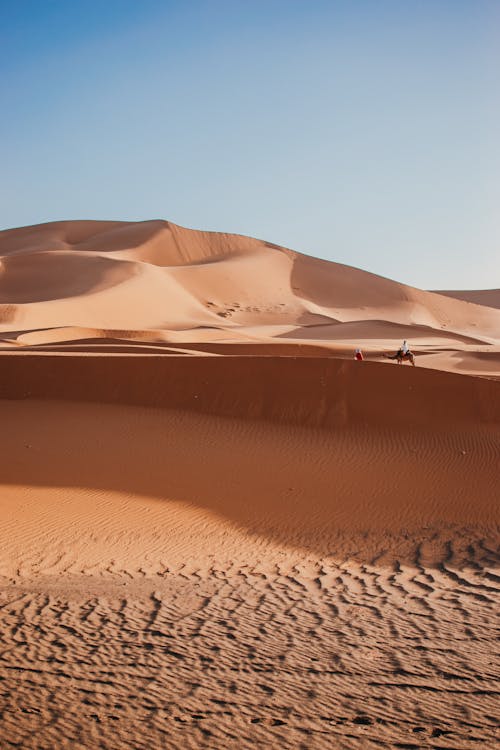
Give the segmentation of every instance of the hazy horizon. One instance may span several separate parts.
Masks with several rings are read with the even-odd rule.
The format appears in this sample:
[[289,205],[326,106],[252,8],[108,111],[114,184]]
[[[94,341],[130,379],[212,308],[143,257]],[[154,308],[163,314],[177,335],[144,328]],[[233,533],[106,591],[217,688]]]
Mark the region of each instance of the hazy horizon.
[[0,229],[60,220],[87,219],[128,221],[161,218],[192,228],[249,235],[422,288],[435,289],[484,289],[500,287],[499,204],[500,198],[500,98],[500,5],[489,0],[424,3],[310,2],[273,0],[245,5],[218,1],[173,2],[117,0],[37,3],[1,3],[0,88],[5,111],[0,126],[2,149]]

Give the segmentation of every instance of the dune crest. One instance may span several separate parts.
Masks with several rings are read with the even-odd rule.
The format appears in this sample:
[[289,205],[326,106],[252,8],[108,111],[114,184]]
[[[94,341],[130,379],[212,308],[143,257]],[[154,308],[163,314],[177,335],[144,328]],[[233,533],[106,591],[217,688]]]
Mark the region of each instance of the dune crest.
[[[104,333],[111,330],[130,331],[126,346],[130,349],[134,341],[186,345],[215,345],[221,355],[220,344],[255,344],[254,354],[265,345],[301,345],[305,355],[309,346],[331,351],[336,356],[350,356],[355,345],[364,348],[367,357],[383,361],[382,352],[395,349],[403,338],[409,339],[421,366],[496,378],[500,339],[500,314],[494,293],[436,293],[424,291],[345,265],[313,258],[274,244],[244,236],[187,229],[163,220],[140,222],[71,221],[50,223],[0,232],[0,346],[61,347],[70,341],[66,331],[79,328],[87,330],[79,348],[88,344],[93,351],[115,337],[119,345],[122,337]],[[88,329],[96,331],[91,345]],[[50,337],[43,330],[51,329]]]

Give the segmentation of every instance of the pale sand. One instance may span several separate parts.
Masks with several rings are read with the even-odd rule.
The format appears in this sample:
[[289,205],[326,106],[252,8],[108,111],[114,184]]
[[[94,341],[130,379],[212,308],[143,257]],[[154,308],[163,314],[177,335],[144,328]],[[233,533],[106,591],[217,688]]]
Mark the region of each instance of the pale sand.
[[[492,293],[477,292],[474,301],[421,291],[354,269],[320,261],[252,239],[185,230],[168,223],[69,222],[0,232],[1,389],[0,512],[0,746],[28,748],[493,748],[498,740],[498,665],[496,646],[500,576],[498,569],[500,448],[500,315]],[[406,337],[417,355],[417,367],[398,366],[382,358]],[[362,346],[370,362],[353,362],[353,347]]]
[[161,220],[137,223],[80,221],[52,223],[0,232],[0,346],[7,349],[41,347],[53,350],[77,346],[79,351],[108,347],[106,351],[130,351],[133,345],[145,354],[154,344],[168,350],[172,344],[198,353],[201,344],[206,352],[222,353],[221,344],[258,346],[248,354],[262,354],[267,346],[272,353],[304,352],[309,345],[335,356],[350,357],[359,345],[370,360],[383,361],[383,352],[393,351],[405,337],[418,357],[418,366],[498,378],[500,349],[500,293],[496,290],[436,293],[419,290],[355,268],[314,258],[249,237],[189,230]]

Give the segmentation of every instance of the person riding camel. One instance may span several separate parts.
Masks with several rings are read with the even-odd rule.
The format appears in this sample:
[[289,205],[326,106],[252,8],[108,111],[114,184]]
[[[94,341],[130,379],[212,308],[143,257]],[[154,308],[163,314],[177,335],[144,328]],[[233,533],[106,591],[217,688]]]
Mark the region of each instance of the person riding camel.
[[399,350],[399,353],[404,356],[404,355],[408,354],[410,350],[407,343],[407,340],[404,340]]
[[410,350],[406,339],[402,344],[394,355],[388,354],[384,354],[385,357],[391,360],[397,360],[398,364],[401,364],[405,361],[409,361],[413,367],[415,364],[415,356]]

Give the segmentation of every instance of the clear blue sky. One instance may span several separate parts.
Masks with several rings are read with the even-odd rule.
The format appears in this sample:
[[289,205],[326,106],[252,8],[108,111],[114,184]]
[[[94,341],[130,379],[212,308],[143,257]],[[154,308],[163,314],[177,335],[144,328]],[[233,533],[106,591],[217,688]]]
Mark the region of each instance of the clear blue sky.
[[0,0],[0,229],[66,218],[139,220],[162,217],[189,227],[249,234],[314,255],[359,267],[424,288],[500,288],[500,1],[490,0]]

